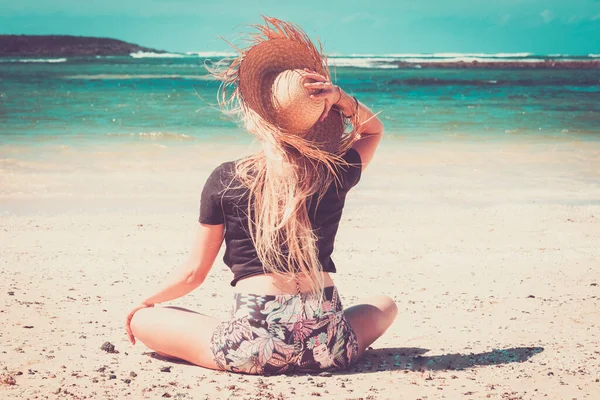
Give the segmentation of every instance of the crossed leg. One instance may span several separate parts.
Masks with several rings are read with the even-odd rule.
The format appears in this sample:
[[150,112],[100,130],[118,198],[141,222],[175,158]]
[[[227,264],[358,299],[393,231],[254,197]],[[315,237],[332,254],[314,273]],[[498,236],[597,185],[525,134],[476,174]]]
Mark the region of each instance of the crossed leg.
[[393,300],[387,296],[382,295],[369,298],[361,304],[350,307],[345,310],[345,315],[348,322],[356,334],[359,348],[358,357],[362,356],[367,347],[380,337],[392,324],[397,314],[398,310],[397,306]]
[[181,359],[206,368],[219,369],[215,362],[210,346],[212,335],[220,321],[216,319],[187,309],[172,307],[154,307],[141,309],[135,313],[131,323],[131,328],[134,336],[148,347],[162,356]]
[[[148,347],[162,356],[181,359],[206,368],[219,369],[215,362],[210,346],[213,333],[221,320],[182,308],[170,307],[154,307],[141,309],[135,314],[131,322],[131,328],[134,336]],[[346,319],[356,334],[359,348],[358,357],[362,356],[366,348],[376,340],[387,330],[394,320],[398,311],[395,303],[389,296],[377,296],[369,299],[361,304],[353,306],[345,310]]]

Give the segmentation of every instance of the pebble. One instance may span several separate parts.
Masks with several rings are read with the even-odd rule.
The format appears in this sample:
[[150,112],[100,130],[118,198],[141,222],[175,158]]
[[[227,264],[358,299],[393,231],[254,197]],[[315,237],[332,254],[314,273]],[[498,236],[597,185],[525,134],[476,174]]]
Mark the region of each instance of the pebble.
[[163,372],[171,372],[171,367],[169,366],[165,367],[160,368],[160,371]]
[[130,384],[131,383],[131,379],[122,379],[123,382],[127,384]]
[[323,377],[331,377],[332,375],[332,373],[327,371],[326,371],[319,373],[318,376]]
[[109,380],[115,379],[117,378],[116,375],[112,374],[108,376]]
[[134,377],[133,378],[137,377],[137,373],[132,371],[131,373],[130,371],[130,377]]
[[30,329],[34,328],[34,326],[26,325],[22,327],[26,329]]
[[16,385],[16,380],[11,375],[7,374],[4,374],[0,375],[0,384],[9,385]]
[[116,353],[115,347],[112,343],[108,342],[106,342],[101,346],[101,350],[105,351],[109,353]]

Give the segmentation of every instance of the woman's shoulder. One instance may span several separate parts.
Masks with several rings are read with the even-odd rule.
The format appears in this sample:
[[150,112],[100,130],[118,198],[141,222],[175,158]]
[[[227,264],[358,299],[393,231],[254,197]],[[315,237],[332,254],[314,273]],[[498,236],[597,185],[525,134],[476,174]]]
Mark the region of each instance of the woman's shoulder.
[[226,173],[231,173],[235,171],[237,160],[233,161],[227,161],[220,164],[215,168],[213,172],[217,172],[221,174]]
[[224,187],[226,187],[235,175],[235,161],[227,161],[220,164],[212,170],[207,179],[205,185],[205,190],[210,189],[216,192],[220,191]]

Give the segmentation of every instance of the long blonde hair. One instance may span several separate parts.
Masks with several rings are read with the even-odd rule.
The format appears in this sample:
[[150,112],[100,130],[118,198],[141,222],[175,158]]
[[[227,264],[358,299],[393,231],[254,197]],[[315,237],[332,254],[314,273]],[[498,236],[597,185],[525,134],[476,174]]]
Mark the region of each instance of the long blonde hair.
[[[222,81],[218,96],[219,103],[224,112],[238,117],[246,129],[255,134],[263,143],[263,151],[236,162],[236,177],[249,192],[247,210],[249,232],[265,272],[284,282],[302,276],[308,280],[310,291],[317,295],[323,288],[323,278],[319,259],[318,238],[312,226],[309,209],[315,209],[331,185],[336,183],[340,166],[347,165],[340,155],[346,152],[358,137],[358,120],[344,122],[346,127],[351,126],[352,130],[339,138],[335,153],[323,150],[318,144],[299,135],[284,134],[279,127],[263,118],[246,103],[239,87],[239,68],[247,51],[238,49],[239,57],[233,60],[224,60],[213,68],[206,67],[216,78]],[[321,52],[316,49],[308,37],[294,25],[270,18],[265,18],[266,24],[258,27],[262,35],[252,36],[254,44],[274,38],[286,38],[300,42],[320,57]],[[323,59],[324,68],[328,77],[327,62]]]

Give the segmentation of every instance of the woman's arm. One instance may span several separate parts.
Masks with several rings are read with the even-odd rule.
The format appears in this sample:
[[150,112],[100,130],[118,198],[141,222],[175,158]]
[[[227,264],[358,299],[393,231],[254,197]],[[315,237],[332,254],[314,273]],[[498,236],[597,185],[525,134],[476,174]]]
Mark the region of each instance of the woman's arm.
[[335,105],[347,116],[351,116],[356,113],[358,115],[360,139],[353,144],[353,148],[358,152],[361,158],[363,171],[372,159],[382,137],[384,130],[384,126],[380,119],[368,108],[353,97],[344,92],[341,88],[337,87],[341,92],[340,99]]
[[357,116],[359,127],[360,139],[355,142],[353,148],[360,154],[363,171],[371,160],[383,135],[384,127],[380,119],[369,109],[353,97],[349,95],[340,88],[332,83],[325,77],[313,71],[305,69],[305,87],[315,91],[310,97],[316,100],[325,102],[325,108],[320,120],[323,121],[333,106],[337,107],[346,117]]
[[142,302],[146,305],[151,305],[168,301],[178,298],[187,294],[202,284],[209,272],[221,247],[223,241],[224,225],[212,225],[200,224],[188,260],[177,270],[173,272],[166,283],[155,293]]

